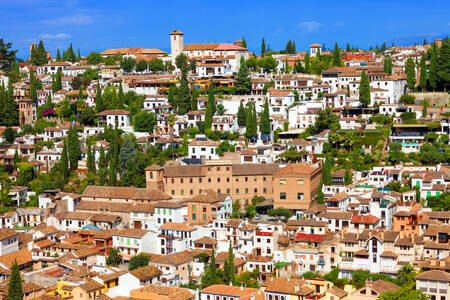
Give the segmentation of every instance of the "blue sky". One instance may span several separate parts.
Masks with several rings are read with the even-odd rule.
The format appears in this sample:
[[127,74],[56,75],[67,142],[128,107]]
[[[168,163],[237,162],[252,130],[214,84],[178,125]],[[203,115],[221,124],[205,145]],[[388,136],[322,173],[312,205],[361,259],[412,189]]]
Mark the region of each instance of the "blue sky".
[[174,28],[185,32],[184,43],[231,42],[245,37],[250,50],[259,52],[262,36],[271,49],[282,49],[290,38],[294,40],[298,50],[305,50],[312,42],[326,43],[327,48],[333,46],[336,40],[343,48],[348,41],[352,46],[367,47],[386,41],[390,42],[403,38],[408,41],[422,41],[424,36],[437,37],[450,32],[450,1],[419,1],[415,0],[347,1],[267,1],[263,0],[235,1],[157,1],[49,0],[0,0],[0,38],[13,42],[20,58],[28,58],[29,42],[43,40],[46,48],[55,56],[57,48],[66,49],[71,41],[75,49],[80,48],[83,55],[87,55],[91,51],[101,51],[108,48],[133,47],[157,48],[170,52],[169,34]]

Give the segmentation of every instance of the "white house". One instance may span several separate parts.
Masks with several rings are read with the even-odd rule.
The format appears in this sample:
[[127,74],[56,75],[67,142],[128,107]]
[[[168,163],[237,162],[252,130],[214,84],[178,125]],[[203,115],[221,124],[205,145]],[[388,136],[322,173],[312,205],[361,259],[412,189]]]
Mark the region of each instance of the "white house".
[[124,110],[106,110],[97,114],[98,120],[98,125],[100,126],[104,126],[105,124],[114,128],[117,123],[117,128],[125,128],[130,127],[130,114],[128,111]]

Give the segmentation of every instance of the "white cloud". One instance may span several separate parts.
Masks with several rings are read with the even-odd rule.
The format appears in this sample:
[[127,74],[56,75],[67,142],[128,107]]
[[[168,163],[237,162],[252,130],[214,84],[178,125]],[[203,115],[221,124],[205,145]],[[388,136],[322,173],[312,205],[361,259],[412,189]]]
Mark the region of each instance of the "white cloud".
[[304,30],[306,32],[310,32],[317,31],[322,25],[322,24],[316,21],[303,21],[298,24],[298,26]]
[[39,35],[39,38],[44,39],[62,39],[69,38],[70,36],[70,35],[63,33],[58,33],[53,35],[51,34],[43,33]]
[[93,17],[88,15],[84,15],[79,14],[71,16],[61,17],[60,17],[53,19],[44,20],[43,23],[47,25],[82,25],[91,24],[93,21]]

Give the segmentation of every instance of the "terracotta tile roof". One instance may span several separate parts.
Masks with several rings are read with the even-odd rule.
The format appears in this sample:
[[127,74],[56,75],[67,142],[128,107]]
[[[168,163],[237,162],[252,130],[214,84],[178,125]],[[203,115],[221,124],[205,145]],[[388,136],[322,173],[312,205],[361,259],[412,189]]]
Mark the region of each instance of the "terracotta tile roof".
[[354,215],[351,220],[352,223],[363,224],[376,224],[379,220],[380,219],[370,214],[368,215]]
[[450,273],[439,270],[429,270],[431,271],[426,271],[421,273],[416,276],[416,280],[422,280],[441,281],[450,282]]
[[329,211],[325,211],[327,212],[320,213],[318,216],[318,217],[328,219],[351,219],[353,215],[351,212],[345,212]]
[[306,285],[304,280],[302,279],[275,277],[277,278],[270,278],[266,280],[263,284],[265,291],[281,293],[292,295],[298,295],[305,296],[313,294],[314,290],[310,287]]
[[348,294],[347,292],[333,285],[333,286],[326,291],[327,292],[328,292],[335,296],[339,299],[346,297]]
[[130,199],[139,200],[146,200],[151,201],[162,200],[166,200],[171,199],[171,197],[157,189],[138,188],[128,187],[87,186],[82,195],[82,197],[108,198]]
[[103,213],[99,213],[97,214],[93,214],[89,219],[90,221],[95,222],[100,222],[113,223],[117,221],[119,219],[121,219],[121,217],[117,215]]
[[93,201],[81,200],[75,209],[78,211],[84,210],[89,211],[94,211],[123,212],[129,212],[138,210],[143,209],[149,207],[150,204],[142,203],[135,205],[131,203],[110,202],[102,201]]
[[11,268],[14,261],[17,261],[17,264],[20,266],[33,261],[31,253],[28,249],[24,248],[21,249],[1,256],[0,257],[0,263],[1,263],[6,266],[6,267]]
[[370,288],[379,294],[378,295],[384,292],[391,291],[395,291],[399,289],[400,287],[394,284],[381,280],[377,280],[368,284],[372,287]]
[[150,48],[116,48],[114,49],[109,49],[105,50],[99,54],[106,55],[127,54],[131,54],[136,55],[134,54],[149,55],[163,55],[167,53],[163,51],[158,49]]
[[319,227],[323,227],[327,226],[327,223],[324,221],[319,221],[311,219],[301,219],[297,220],[289,220],[287,221],[286,226],[291,226],[295,227],[306,226]]
[[274,177],[288,176],[292,176],[305,175],[309,176],[321,170],[321,168],[319,167],[315,167],[310,165],[304,164],[291,164],[283,168],[274,174]]
[[0,241],[3,240],[19,235],[15,230],[7,228],[1,228],[0,231]]
[[396,257],[398,256],[395,252],[386,250],[382,252],[380,256],[385,257]]
[[217,245],[216,244],[218,243],[217,240],[216,240],[212,238],[207,237],[204,237],[200,238],[194,241],[194,243],[209,244]]
[[241,289],[241,287],[236,286],[232,286],[221,284],[214,284],[199,291],[203,294],[204,293],[220,295],[237,297],[240,299],[244,299],[244,297],[251,296],[251,294],[258,294],[258,289],[245,287]]
[[142,281],[153,278],[162,274],[162,271],[157,268],[157,267],[153,265],[149,265],[147,266],[146,266],[130,271],[130,273]]
[[114,115],[129,115],[130,113],[129,111],[123,110],[105,110],[97,114],[97,116],[101,116]]
[[205,176],[202,172],[202,166],[200,165],[186,165],[184,166],[168,166],[164,167],[164,177],[198,177]]
[[166,255],[154,258],[152,256],[150,259],[151,263],[157,264],[160,265],[178,265],[183,264],[189,262],[193,260],[192,256],[186,251],[182,251],[184,252],[179,252]]
[[167,222],[160,227],[162,229],[186,231],[191,231],[196,230],[196,227],[188,225],[185,223]]
[[151,293],[166,297],[165,299],[170,300],[189,300],[194,299],[194,295],[188,289],[168,286],[152,285],[148,285],[141,288],[130,291],[130,298],[135,299],[139,294],[135,296],[134,292],[147,294]]
[[103,288],[103,285],[93,280],[89,280],[85,283],[80,285],[79,287],[83,290],[87,292],[91,292],[97,290],[99,290]]
[[142,237],[150,231],[134,228],[128,228],[130,229],[125,229],[118,231],[113,234],[114,236],[131,237],[140,238]]

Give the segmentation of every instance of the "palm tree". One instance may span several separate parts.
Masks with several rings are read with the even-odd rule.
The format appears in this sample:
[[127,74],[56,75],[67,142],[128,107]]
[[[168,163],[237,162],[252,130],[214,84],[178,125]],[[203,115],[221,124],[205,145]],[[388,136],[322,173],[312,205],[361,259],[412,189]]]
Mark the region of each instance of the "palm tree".
[[397,275],[397,279],[401,280],[403,283],[408,284],[414,283],[415,281],[416,272],[414,267],[410,264],[409,263],[407,264],[402,266]]

